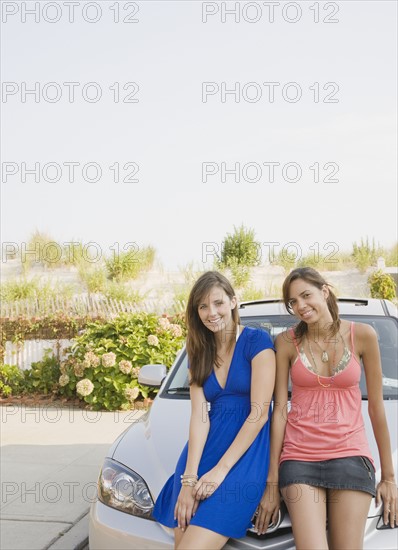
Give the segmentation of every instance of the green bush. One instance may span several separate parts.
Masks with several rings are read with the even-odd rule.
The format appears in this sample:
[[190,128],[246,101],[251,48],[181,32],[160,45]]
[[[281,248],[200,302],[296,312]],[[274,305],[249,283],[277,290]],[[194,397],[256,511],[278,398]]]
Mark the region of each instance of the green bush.
[[24,371],[24,391],[28,393],[36,393],[47,394],[56,393],[58,386],[58,382],[60,374],[60,362],[53,354],[52,349],[46,349],[45,351],[44,358],[40,361],[32,363],[31,368]]
[[0,289],[0,296],[2,301],[7,302],[14,302],[19,300],[23,300],[35,298],[37,294],[39,287],[39,283],[37,278],[35,278],[28,280],[24,277],[19,279],[1,284]]
[[139,304],[143,302],[144,296],[140,294],[140,292],[125,286],[121,283],[111,282],[108,281],[102,293],[108,298],[113,299],[119,301],[131,303],[135,304]]
[[[31,235],[26,249],[29,253],[27,252],[21,256],[22,263],[30,265],[34,263],[39,264],[47,268],[54,268],[64,264],[64,251],[61,245],[48,235],[37,230]],[[34,254],[30,251],[35,251],[35,254]]]
[[368,279],[368,283],[370,287],[371,298],[387,299],[393,301],[396,297],[396,286],[393,278],[389,275],[380,270],[378,270],[371,275]]
[[232,285],[235,289],[245,287],[249,283],[251,275],[250,272],[250,268],[245,265],[237,263],[235,259],[231,259],[230,261],[231,279]]
[[23,393],[24,387],[24,374],[18,367],[14,365],[0,364],[0,397],[7,397],[11,395],[19,395]]
[[137,378],[140,368],[146,364],[164,364],[169,367],[173,362],[177,352],[182,347],[185,331],[181,317],[176,320],[140,312],[136,314],[122,314],[108,323],[93,322],[88,324],[84,333],[76,338],[69,357],[60,367],[61,373],[58,390],[60,394],[69,397],[77,395],[96,410],[103,409],[113,410],[130,408],[137,396],[147,397],[150,389],[138,383]]
[[92,251],[90,246],[84,244],[83,242],[70,239],[69,243],[65,244],[63,247],[63,263],[68,266],[73,266],[83,269],[93,265],[96,261],[95,259],[94,252]]
[[109,279],[113,281],[125,281],[134,279],[138,277],[140,273],[149,270],[153,265],[155,254],[155,249],[151,246],[136,250],[114,254],[113,257],[106,260],[106,267]]
[[79,270],[79,275],[86,288],[89,293],[96,293],[103,292],[106,286],[107,281],[107,277],[105,269],[98,267],[94,269],[87,269],[81,267]]
[[0,287],[0,296],[2,301],[7,302],[16,302],[20,300],[30,300],[35,299],[43,301],[57,297],[70,298],[73,294],[73,287],[67,284],[55,283],[53,286],[49,281],[42,283],[38,277],[35,277],[29,280],[25,277],[4,283]]
[[360,244],[353,243],[352,257],[356,266],[361,272],[365,272],[368,267],[375,266],[377,263],[377,258],[382,255],[382,251],[380,247],[376,247],[374,238],[371,245],[367,236],[366,241],[365,241],[362,237]]
[[251,229],[246,229],[243,225],[238,228],[234,226],[234,232],[231,234],[227,234],[223,242],[220,263],[222,267],[228,267],[243,266],[250,267],[260,265],[261,261],[261,252],[260,243],[255,240],[255,232]]

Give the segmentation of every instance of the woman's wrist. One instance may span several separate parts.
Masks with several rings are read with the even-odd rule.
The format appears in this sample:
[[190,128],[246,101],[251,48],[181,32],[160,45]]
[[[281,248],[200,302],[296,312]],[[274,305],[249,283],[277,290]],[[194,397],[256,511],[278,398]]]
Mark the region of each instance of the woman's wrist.
[[226,464],[226,463],[220,462],[216,465],[216,467],[222,474],[226,476],[229,472],[231,468]]
[[278,482],[279,478],[279,463],[276,467],[270,466],[267,477],[267,482]]
[[381,479],[379,483],[384,483],[382,482],[389,484],[396,485],[395,479],[394,481],[383,479]]
[[267,484],[278,484],[279,480],[279,477],[277,476],[271,476],[269,475],[266,480]]
[[381,472],[381,480],[384,481],[389,481],[395,483],[395,477],[394,472],[387,473]]
[[180,475],[181,485],[184,486],[195,487],[198,481],[198,475],[196,474],[187,474],[183,473],[185,474]]

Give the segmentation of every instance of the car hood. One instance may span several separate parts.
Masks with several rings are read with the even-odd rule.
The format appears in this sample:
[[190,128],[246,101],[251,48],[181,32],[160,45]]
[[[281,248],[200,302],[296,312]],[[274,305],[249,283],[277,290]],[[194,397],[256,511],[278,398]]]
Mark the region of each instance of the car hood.
[[166,481],[174,471],[179,456],[188,439],[190,414],[191,410],[189,399],[162,398],[158,396],[154,401],[148,414],[145,415],[122,434],[110,449],[109,456],[138,473],[146,482],[152,495],[155,499]]
[[[109,456],[138,473],[146,482],[154,499],[156,498],[168,477],[174,472],[177,461],[182,449],[187,442],[189,429],[190,403],[189,399],[163,398],[158,396],[155,400],[149,413],[145,415],[122,434],[110,449]],[[398,439],[397,421],[398,415],[398,401],[394,400],[384,400],[387,421],[389,426],[395,471],[397,474],[398,468],[398,457],[397,453]],[[376,468],[376,478],[380,480],[380,463],[377,447],[367,409],[368,401],[362,401],[362,412],[372,456],[373,456]],[[370,516],[375,509],[371,508]],[[374,499],[371,506],[374,507]]]

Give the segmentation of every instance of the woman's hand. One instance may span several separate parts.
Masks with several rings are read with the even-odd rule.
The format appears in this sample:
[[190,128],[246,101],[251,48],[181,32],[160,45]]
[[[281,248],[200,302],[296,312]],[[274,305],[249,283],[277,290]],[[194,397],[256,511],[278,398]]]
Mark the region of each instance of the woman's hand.
[[184,531],[189,524],[191,519],[195,514],[195,513],[200,502],[195,499],[193,492],[193,488],[189,486],[182,486],[178,497],[174,512],[174,517],[178,523],[178,527]]
[[380,506],[382,500],[384,506],[383,515],[383,520],[385,525],[389,524],[392,529],[398,524],[397,512],[398,514],[397,490],[397,486],[394,482],[386,481],[382,481],[377,485],[376,498],[376,506]]
[[203,500],[212,495],[222,482],[225,478],[226,474],[222,472],[221,468],[216,466],[209,471],[200,478],[194,488],[194,496],[197,501]]
[[255,527],[258,535],[265,534],[270,523],[276,523],[278,519],[278,514],[280,507],[280,495],[277,483],[268,482],[257,510],[257,515],[255,523]]

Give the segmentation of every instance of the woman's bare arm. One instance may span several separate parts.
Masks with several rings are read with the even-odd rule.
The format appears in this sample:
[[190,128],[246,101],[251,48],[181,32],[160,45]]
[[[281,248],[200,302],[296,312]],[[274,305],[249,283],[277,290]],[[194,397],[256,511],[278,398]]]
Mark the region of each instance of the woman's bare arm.
[[393,528],[397,512],[397,489],[395,479],[389,432],[384,408],[382,378],[382,373],[380,353],[376,333],[373,328],[368,325],[356,323],[355,326],[356,347],[364,366],[368,397],[368,411],[379,453],[381,468],[381,482],[377,488],[377,494],[376,501],[379,506],[382,500],[384,504],[384,523],[389,523]]
[[[209,420],[207,408],[207,402],[202,388],[193,383],[190,388],[191,406],[191,414],[189,431],[188,452],[185,474],[197,475],[199,464],[207,438],[209,430]],[[183,531],[189,525],[190,521],[196,510],[198,502],[195,498],[192,487],[188,486],[182,486],[177,501],[174,512],[174,516],[178,521],[178,525]]]
[[292,345],[287,333],[285,332],[277,336],[275,343],[276,351],[276,379],[274,397],[274,407],[271,425],[270,463],[267,481],[267,486],[259,506],[256,521],[256,529],[259,534],[263,534],[267,531],[270,521],[276,522],[280,503],[278,484],[279,472],[279,461],[283,443],[287,417],[288,393],[288,385],[289,369],[292,351]]

